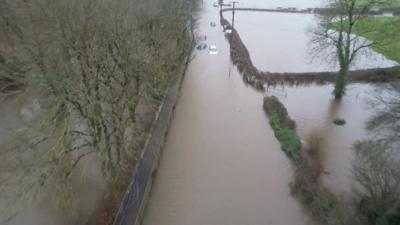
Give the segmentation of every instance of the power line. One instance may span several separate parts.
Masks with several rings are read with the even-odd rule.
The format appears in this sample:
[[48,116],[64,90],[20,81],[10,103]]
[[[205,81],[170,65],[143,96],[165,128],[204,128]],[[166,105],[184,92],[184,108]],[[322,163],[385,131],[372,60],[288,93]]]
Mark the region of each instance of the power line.
[[235,9],[236,3],[240,3],[237,1],[231,1],[229,2],[233,4],[232,17],[232,30],[234,27],[235,13]]

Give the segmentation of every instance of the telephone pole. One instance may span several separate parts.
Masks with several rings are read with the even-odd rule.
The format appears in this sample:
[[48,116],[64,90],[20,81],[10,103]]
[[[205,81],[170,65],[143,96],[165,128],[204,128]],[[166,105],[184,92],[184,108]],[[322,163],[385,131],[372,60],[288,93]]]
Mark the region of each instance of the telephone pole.
[[232,17],[232,30],[234,27],[235,13],[235,9],[236,3],[240,3],[237,1],[231,1],[232,5],[233,3]]

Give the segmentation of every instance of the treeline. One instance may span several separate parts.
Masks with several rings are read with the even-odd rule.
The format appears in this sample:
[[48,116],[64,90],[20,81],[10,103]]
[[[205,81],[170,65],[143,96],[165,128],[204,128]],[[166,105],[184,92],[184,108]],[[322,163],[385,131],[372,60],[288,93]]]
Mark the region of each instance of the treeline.
[[[96,159],[99,163],[102,174],[107,181],[117,181],[128,169],[132,168],[144,138],[146,127],[141,123],[140,112],[154,112],[174,77],[176,69],[184,55],[191,49],[192,41],[187,25],[196,6],[195,0],[122,0],[117,1],[105,0],[0,0],[0,91],[10,90],[23,86],[32,93],[38,96],[43,113],[26,129],[19,131],[12,140],[2,147],[2,167],[17,168],[11,172],[0,171],[0,189],[4,192],[11,187],[13,193],[20,198],[36,196],[48,183],[55,183],[65,186],[69,182],[71,174],[83,158],[90,157]],[[26,191],[22,196],[15,188]]]

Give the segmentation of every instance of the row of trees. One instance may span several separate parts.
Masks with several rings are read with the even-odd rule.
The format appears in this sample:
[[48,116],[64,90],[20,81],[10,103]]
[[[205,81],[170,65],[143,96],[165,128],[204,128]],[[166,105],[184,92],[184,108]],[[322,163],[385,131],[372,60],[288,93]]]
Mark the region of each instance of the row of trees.
[[9,169],[0,171],[0,189],[4,194],[8,191],[20,196],[32,197],[46,186],[50,179],[63,186],[67,185],[74,170],[83,159],[90,156],[98,161],[103,175],[109,181],[117,179],[128,168],[132,167],[132,159],[138,154],[137,147],[144,134],[138,115],[139,107],[156,107],[174,77],[175,71],[187,49],[191,47],[191,40],[187,28],[187,22],[195,5],[195,0],[121,0],[117,1],[103,0],[0,0],[0,25],[1,29],[0,50],[0,82],[24,83],[32,90],[39,95],[43,113],[29,128],[21,131],[3,149],[1,167]]

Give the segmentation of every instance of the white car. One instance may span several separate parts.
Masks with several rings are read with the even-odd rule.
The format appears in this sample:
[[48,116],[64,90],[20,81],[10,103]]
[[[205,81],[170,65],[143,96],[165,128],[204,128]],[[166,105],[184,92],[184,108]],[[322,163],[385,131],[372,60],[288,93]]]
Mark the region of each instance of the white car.
[[232,33],[232,29],[225,29],[224,32],[228,34],[231,34]]
[[210,45],[209,50],[209,54],[216,55],[214,54],[218,54],[218,51],[216,46],[214,45]]
[[219,4],[216,2],[214,2],[213,5],[215,7],[219,7]]

